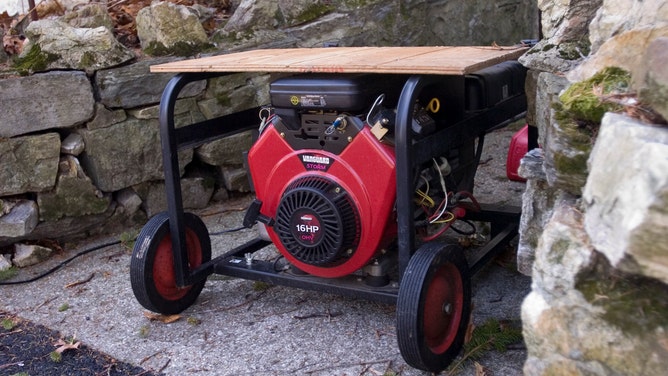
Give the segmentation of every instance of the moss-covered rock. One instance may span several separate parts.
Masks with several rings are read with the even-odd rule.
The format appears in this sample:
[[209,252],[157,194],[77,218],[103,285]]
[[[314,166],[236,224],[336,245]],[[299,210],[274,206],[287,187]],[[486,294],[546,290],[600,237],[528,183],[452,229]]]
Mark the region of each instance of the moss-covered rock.
[[602,118],[605,112],[613,112],[618,111],[622,108],[613,102],[605,99],[605,97],[617,94],[623,94],[628,92],[630,87],[631,76],[629,72],[620,68],[610,67],[599,72],[589,79],[584,81],[575,83],[568,88],[559,98],[561,102],[560,113],[559,118],[563,119],[570,118],[576,121],[583,121],[594,124],[600,124]]
[[33,44],[25,51],[27,51],[16,58],[12,64],[18,73],[24,76],[28,75],[32,73],[46,70],[50,63],[57,61],[61,56],[51,53],[42,51],[40,45]]

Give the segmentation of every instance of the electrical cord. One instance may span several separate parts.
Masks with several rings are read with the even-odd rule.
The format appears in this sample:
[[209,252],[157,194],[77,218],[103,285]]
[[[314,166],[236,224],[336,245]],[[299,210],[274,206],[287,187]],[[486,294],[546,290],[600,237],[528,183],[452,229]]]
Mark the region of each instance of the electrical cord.
[[[13,285],[25,284],[33,282],[45,277],[60,269],[68,264],[77,258],[98,250],[123,243],[119,240],[106,243],[84,250],[76,254],[43,273],[32,278],[26,280],[16,281],[0,281],[0,286]],[[240,227],[212,233],[209,233],[210,236],[217,236],[222,235],[227,233],[236,232],[244,229],[247,227]]]
[[105,243],[80,252],[71,257],[45,272],[41,274],[30,279],[18,281],[11,281],[7,282],[3,281],[0,281],[0,286],[5,285],[14,285],[30,283],[45,277],[51,274],[59,269],[63,267],[75,259],[79,257],[98,250],[115,245],[120,244],[122,241],[115,241],[113,242]]

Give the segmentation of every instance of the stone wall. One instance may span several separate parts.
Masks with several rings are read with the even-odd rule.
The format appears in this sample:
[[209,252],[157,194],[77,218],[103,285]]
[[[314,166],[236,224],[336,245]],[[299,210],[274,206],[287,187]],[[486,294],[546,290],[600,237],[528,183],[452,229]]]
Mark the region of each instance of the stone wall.
[[[157,115],[160,96],[171,74],[149,74],[149,66],[201,53],[208,54],[263,47],[318,47],[327,42],[343,46],[372,45],[418,45],[513,44],[524,38],[535,38],[537,34],[537,10],[535,5],[516,0],[466,2],[464,6],[455,6],[448,1],[405,0],[399,1],[326,1],[298,0],[260,1],[233,1],[233,12],[226,23],[209,35],[204,34],[202,25],[214,10],[201,6],[187,7],[159,1],[139,12],[135,19],[142,49],[139,54],[125,47],[114,38],[106,8],[98,3],[76,7],[63,16],[36,21],[24,28],[28,41],[20,56],[4,56],[7,61],[0,80],[0,198],[0,248],[27,240],[50,239],[64,240],[95,233],[120,231],[145,222],[147,218],[166,208]],[[230,192],[248,191],[248,183],[242,165],[241,152],[249,147],[252,137],[247,133],[182,152],[180,156],[185,208],[202,208],[212,200],[225,199]],[[268,103],[267,87],[270,75],[237,75],[190,84],[177,104],[177,126]]]
[[528,375],[660,375],[668,369],[668,202],[668,113],[668,71],[666,67],[668,44],[668,4],[663,1],[605,0],[572,0],[561,2],[539,1],[544,39],[520,60],[530,69],[527,93],[535,100],[529,108],[528,121],[538,127],[540,148],[532,150],[522,161],[520,173],[529,179],[524,197],[518,260],[519,270],[533,277],[532,290],[522,305],[524,336],[528,351],[524,372]]

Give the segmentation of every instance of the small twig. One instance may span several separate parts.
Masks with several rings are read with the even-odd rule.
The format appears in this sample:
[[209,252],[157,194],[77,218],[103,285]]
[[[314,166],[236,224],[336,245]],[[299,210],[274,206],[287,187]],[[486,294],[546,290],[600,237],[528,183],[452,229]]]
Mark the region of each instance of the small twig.
[[22,364],[24,362],[14,362],[16,363],[11,363],[0,365],[0,369],[12,367],[13,366]]
[[154,353],[154,354],[144,357],[139,363],[140,365],[147,361],[153,357],[154,357],[162,352],[162,350],[159,351]]
[[8,335],[19,333],[23,331],[22,329],[18,329],[16,330],[15,330],[11,332],[4,333],[0,333],[0,337],[2,337]]
[[325,317],[330,319],[333,317],[341,316],[344,313],[340,312],[327,312],[325,313],[319,312],[315,313],[314,313],[302,316],[293,316],[293,318],[301,320],[305,319],[314,318]]
[[65,284],[65,288],[70,288],[83,284],[90,282],[93,278],[94,278],[95,274],[93,271],[86,279],[70,283],[66,285]]
[[157,371],[158,374],[162,373],[163,370],[168,366],[171,361],[171,359],[167,359],[166,363]]
[[32,311],[34,312],[38,309],[47,304],[57,299],[57,297],[53,297],[51,298],[46,300],[40,304],[35,307]]

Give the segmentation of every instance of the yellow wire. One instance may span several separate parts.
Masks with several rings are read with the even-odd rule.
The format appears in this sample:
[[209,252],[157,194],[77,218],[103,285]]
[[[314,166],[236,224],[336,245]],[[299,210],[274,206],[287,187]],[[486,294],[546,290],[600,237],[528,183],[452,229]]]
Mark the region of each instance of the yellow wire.
[[428,110],[433,113],[437,113],[440,109],[440,100],[437,98],[435,97],[431,99],[427,107]]

